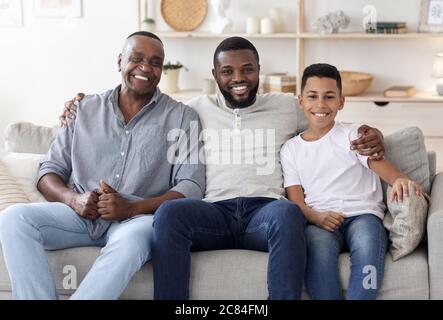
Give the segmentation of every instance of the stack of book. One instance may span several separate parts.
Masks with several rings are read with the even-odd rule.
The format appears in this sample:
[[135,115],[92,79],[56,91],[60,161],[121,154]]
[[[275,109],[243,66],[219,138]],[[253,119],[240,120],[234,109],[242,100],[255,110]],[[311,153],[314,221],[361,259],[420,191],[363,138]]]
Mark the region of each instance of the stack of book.
[[263,81],[262,85],[263,93],[291,93],[296,94],[296,76],[290,76],[285,73],[270,73],[272,74],[267,74],[263,77]]
[[366,29],[366,33],[372,33],[391,34],[398,34],[407,33],[408,31],[407,25],[406,22],[378,22],[376,23],[368,23]]
[[394,86],[384,90],[384,96],[386,97],[401,98],[406,97],[410,97],[415,95],[415,90],[414,86]]

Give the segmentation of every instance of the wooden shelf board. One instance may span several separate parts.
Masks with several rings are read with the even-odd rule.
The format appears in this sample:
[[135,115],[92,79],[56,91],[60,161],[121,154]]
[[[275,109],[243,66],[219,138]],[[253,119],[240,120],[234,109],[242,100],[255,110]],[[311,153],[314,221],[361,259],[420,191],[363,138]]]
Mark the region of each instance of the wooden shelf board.
[[299,36],[295,33],[283,33],[261,34],[234,33],[217,34],[208,32],[157,32],[156,34],[161,38],[225,38],[233,36],[240,36],[246,38],[296,38]]
[[182,32],[166,31],[164,32],[160,31],[156,34],[162,38],[224,38],[234,36],[239,36],[247,38],[283,39],[281,38],[294,39],[418,39],[439,38],[443,38],[443,33],[417,33],[395,34],[371,34],[355,32],[344,32],[333,34],[305,33],[296,33],[292,32],[286,33],[257,34],[237,33],[216,34],[208,32]]
[[350,96],[346,97],[346,101],[351,102],[416,102],[443,102],[443,96],[436,95],[438,93],[424,92],[417,92],[414,96],[410,97],[394,98],[389,97],[385,97],[382,92],[371,92],[356,96]]
[[[405,98],[394,98],[384,97],[383,92],[370,92],[357,96],[350,96],[346,97],[346,101],[351,102],[409,102],[413,103],[422,102],[439,102],[443,103],[443,97],[431,92],[417,92],[414,96]],[[183,90],[176,93],[170,94],[173,97],[180,100],[188,100],[196,96],[203,95],[203,91],[200,89],[191,89],[189,90]]]

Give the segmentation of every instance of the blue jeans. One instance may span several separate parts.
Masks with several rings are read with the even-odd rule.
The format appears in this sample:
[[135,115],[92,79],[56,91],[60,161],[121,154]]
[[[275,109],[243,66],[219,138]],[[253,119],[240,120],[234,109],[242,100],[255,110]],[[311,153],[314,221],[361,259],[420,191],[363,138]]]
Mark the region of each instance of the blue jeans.
[[343,298],[339,278],[338,259],[340,254],[346,247],[350,250],[351,266],[351,274],[346,297],[349,300],[371,300],[375,299],[381,284],[384,272],[384,261],[388,245],[387,234],[381,220],[373,214],[365,214],[345,219],[341,226],[333,233],[313,225],[308,225],[306,229],[306,235],[308,252],[307,257],[306,286],[311,299],[330,300],[338,300]]
[[[82,218],[69,207],[61,203],[36,203],[15,205],[8,208],[0,216],[0,237],[5,261],[11,281],[13,297],[17,299],[58,299],[55,283],[51,274],[47,256],[45,250],[55,250],[75,247],[96,246],[103,247],[99,256],[71,298],[76,299],[117,299],[125,289],[133,275],[150,257],[152,237],[152,216],[142,215],[119,222],[113,222],[105,234],[97,240],[91,240],[86,225],[86,220]],[[62,282],[58,287],[64,287]],[[62,268],[66,266],[56,266]]]
[[305,220],[302,212],[296,205],[286,200],[277,200],[268,198],[259,197],[255,198],[238,198],[212,203],[200,200],[186,199],[174,200],[166,202],[157,210],[154,219],[153,261],[154,267],[154,299],[189,299],[189,284],[191,251],[226,249],[245,249],[261,251],[269,251],[268,276],[268,299],[299,299],[301,294],[306,260],[305,227]]

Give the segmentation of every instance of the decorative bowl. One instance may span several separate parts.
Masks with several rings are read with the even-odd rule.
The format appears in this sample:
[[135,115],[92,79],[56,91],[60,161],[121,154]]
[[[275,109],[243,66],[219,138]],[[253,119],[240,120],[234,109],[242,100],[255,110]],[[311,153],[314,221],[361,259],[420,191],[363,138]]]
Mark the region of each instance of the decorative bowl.
[[368,89],[372,82],[373,78],[372,74],[362,72],[352,71],[339,71],[342,79],[342,90],[344,96],[352,96],[359,95],[363,93]]

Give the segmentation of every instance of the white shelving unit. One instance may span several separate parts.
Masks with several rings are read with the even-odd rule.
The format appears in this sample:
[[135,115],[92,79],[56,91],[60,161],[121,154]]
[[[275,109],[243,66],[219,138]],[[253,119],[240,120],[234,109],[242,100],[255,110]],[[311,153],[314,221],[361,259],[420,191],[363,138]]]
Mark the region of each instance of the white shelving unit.
[[[323,39],[328,40],[333,39],[356,40],[381,40],[400,41],[403,39],[419,39],[443,38],[443,33],[421,33],[391,34],[370,34],[359,32],[344,32],[333,34],[321,34],[309,32],[305,32],[304,20],[305,16],[304,4],[304,0],[295,0],[294,2],[297,8],[297,24],[295,32],[282,33],[262,34],[231,33],[227,34],[215,34],[208,32],[176,32],[172,31],[162,32],[160,31],[156,33],[162,38],[175,38],[179,39],[188,38],[209,39],[218,38],[220,39],[232,36],[238,36],[255,39],[281,39],[289,41],[295,41],[297,49],[294,55],[297,62],[297,68],[294,72],[300,80],[305,66],[305,42],[312,40],[319,40]],[[438,96],[434,93],[428,92],[419,92],[413,97],[400,99],[398,98],[385,98],[381,92],[372,92],[357,96],[347,97],[348,101],[357,102],[413,102],[428,103],[443,102],[443,96]],[[196,89],[178,93],[176,96],[181,97],[192,97],[192,94],[201,94],[201,90]],[[142,6],[138,0],[138,12],[139,22],[143,18],[141,12]],[[298,91],[300,91],[300,81],[297,81],[298,85]]]

